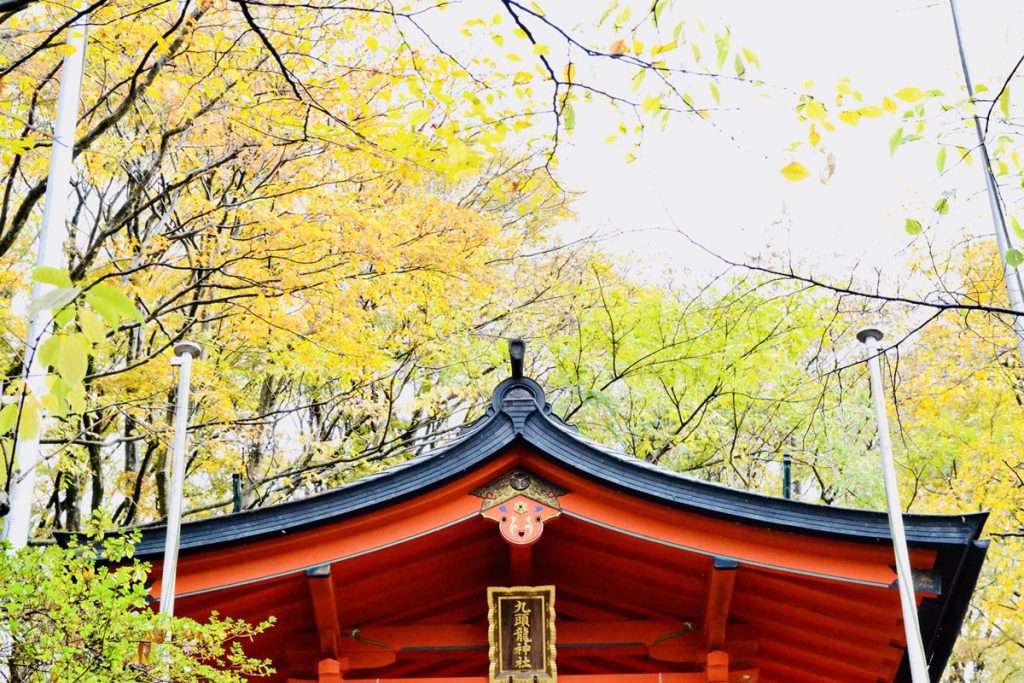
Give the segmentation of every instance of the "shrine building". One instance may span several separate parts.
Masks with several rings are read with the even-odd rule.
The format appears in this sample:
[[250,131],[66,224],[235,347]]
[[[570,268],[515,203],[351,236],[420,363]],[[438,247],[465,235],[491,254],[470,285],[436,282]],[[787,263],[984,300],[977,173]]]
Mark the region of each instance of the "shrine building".
[[[686,477],[615,452],[586,438],[553,414],[541,387],[514,366],[513,377],[497,385],[486,414],[441,448],[318,496],[183,524],[176,590],[176,614],[203,620],[212,611],[258,623],[272,615],[277,623],[244,648],[249,655],[271,659],[277,672],[268,683],[524,683],[559,680],[563,683],[877,683],[910,680],[889,527],[885,513],[816,505],[741,491]],[[950,516],[905,515],[919,616],[933,682],[939,681],[963,622],[988,545],[979,539],[986,513]],[[164,527],[145,528],[136,554],[153,564],[151,595],[159,596]]]

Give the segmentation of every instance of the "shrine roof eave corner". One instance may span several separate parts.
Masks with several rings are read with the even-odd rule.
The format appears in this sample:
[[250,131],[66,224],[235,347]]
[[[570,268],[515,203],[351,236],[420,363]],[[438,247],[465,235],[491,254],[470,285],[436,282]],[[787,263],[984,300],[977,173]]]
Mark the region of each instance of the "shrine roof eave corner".
[[[454,441],[399,465],[310,498],[184,523],[181,532],[181,552],[188,553],[254,541],[332,523],[394,505],[454,480],[506,451],[512,444],[525,443],[542,456],[569,471],[619,491],[668,506],[708,516],[790,532],[864,542],[887,542],[891,540],[886,513],[805,503],[738,490],[684,476],[619,453],[584,438],[553,414],[538,384],[527,378],[507,379],[496,388],[486,415],[464,427]],[[987,512],[958,515],[906,515],[905,524],[910,544],[924,547],[967,546],[979,538]],[[142,537],[136,548],[137,557],[154,558],[163,552],[164,526],[141,527]],[[57,539],[65,543],[70,535],[62,532]]]

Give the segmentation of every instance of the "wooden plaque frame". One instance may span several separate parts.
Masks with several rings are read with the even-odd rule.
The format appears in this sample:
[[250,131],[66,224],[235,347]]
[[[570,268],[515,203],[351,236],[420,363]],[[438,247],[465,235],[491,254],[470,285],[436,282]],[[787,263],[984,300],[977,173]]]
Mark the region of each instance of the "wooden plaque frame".
[[[536,682],[557,683],[555,617],[555,586],[542,586],[488,587],[488,607],[489,683],[532,683]],[[508,620],[516,602],[527,602],[532,614],[539,608],[540,613],[531,620],[530,633],[531,652],[529,665],[516,665],[513,640],[514,632]]]

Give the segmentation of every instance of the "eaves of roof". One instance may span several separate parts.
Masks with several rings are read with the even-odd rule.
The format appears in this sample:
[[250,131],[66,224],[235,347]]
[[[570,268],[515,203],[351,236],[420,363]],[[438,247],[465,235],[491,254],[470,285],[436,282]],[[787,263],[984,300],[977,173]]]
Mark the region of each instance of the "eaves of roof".
[[[486,416],[467,426],[453,442],[404,463],[322,494],[252,510],[187,522],[182,526],[180,551],[185,553],[248,542],[336,522],[401,502],[451,481],[504,452],[512,443],[523,442],[564,468],[618,491],[691,512],[773,529],[853,541],[880,543],[891,539],[886,513],[882,512],[811,504],[738,490],[685,476],[616,452],[584,438],[552,414],[540,386],[528,378],[506,380],[496,388]],[[965,547],[979,538],[987,512],[958,515],[906,515],[904,519],[909,544],[922,547],[949,545]],[[135,551],[138,557],[154,557],[163,551],[164,526],[142,527],[142,538]]]

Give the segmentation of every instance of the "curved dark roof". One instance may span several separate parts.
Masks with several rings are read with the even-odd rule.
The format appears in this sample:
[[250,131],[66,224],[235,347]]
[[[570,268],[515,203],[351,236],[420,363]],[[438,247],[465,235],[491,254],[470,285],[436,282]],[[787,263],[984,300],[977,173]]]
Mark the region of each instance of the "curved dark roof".
[[[246,542],[327,524],[389,506],[456,479],[518,443],[524,443],[562,467],[618,491],[698,514],[774,529],[865,543],[886,543],[892,541],[885,512],[817,505],[741,491],[688,477],[624,455],[580,436],[575,428],[554,416],[539,384],[525,377],[499,383],[485,416],[464,427],[455,440],[442,447],[381,472],[310,498],[182,524],[180,549],[183,554]],[[909,545],[936,549],[937,557],[932,577],[940,585],[938,597],[923,599],[918,612],[934,682],[939,680],[962,623],[987,550],[987,542],[978,540],[987,516],[985,512],[960,515],[904,515]],[[163,552],[165,526],[144,527],[135,556],[154,559]],[[906,657],[895,681],[910,681]],[[59,534],[59,540],[65,543],[69,534]]]
[[[695,479],[626,456],[580,436],[574,428],[553,415],[539,384],[527,378],[505,380],[496,389],[486,415],[464,428],[453,442],[394,467],[318,495],[243,512],[187,522],[181,528],[181,552],[186,552],[249,541],[330,523],[396,503],[453,480],[490,459],[517,441],[525,442],[562,467],[612,488],[677,508],[719,518],[781,530],[863,542],[886,542],[891,538],[886,514],[881,512],[811,504],[748,492]],[[978,538],[988,513],[958,515],[905,515],[908,541],[914,546],[967,545]],[[148,558],[163,552],[164,526],[144,527],[135,555]]]

